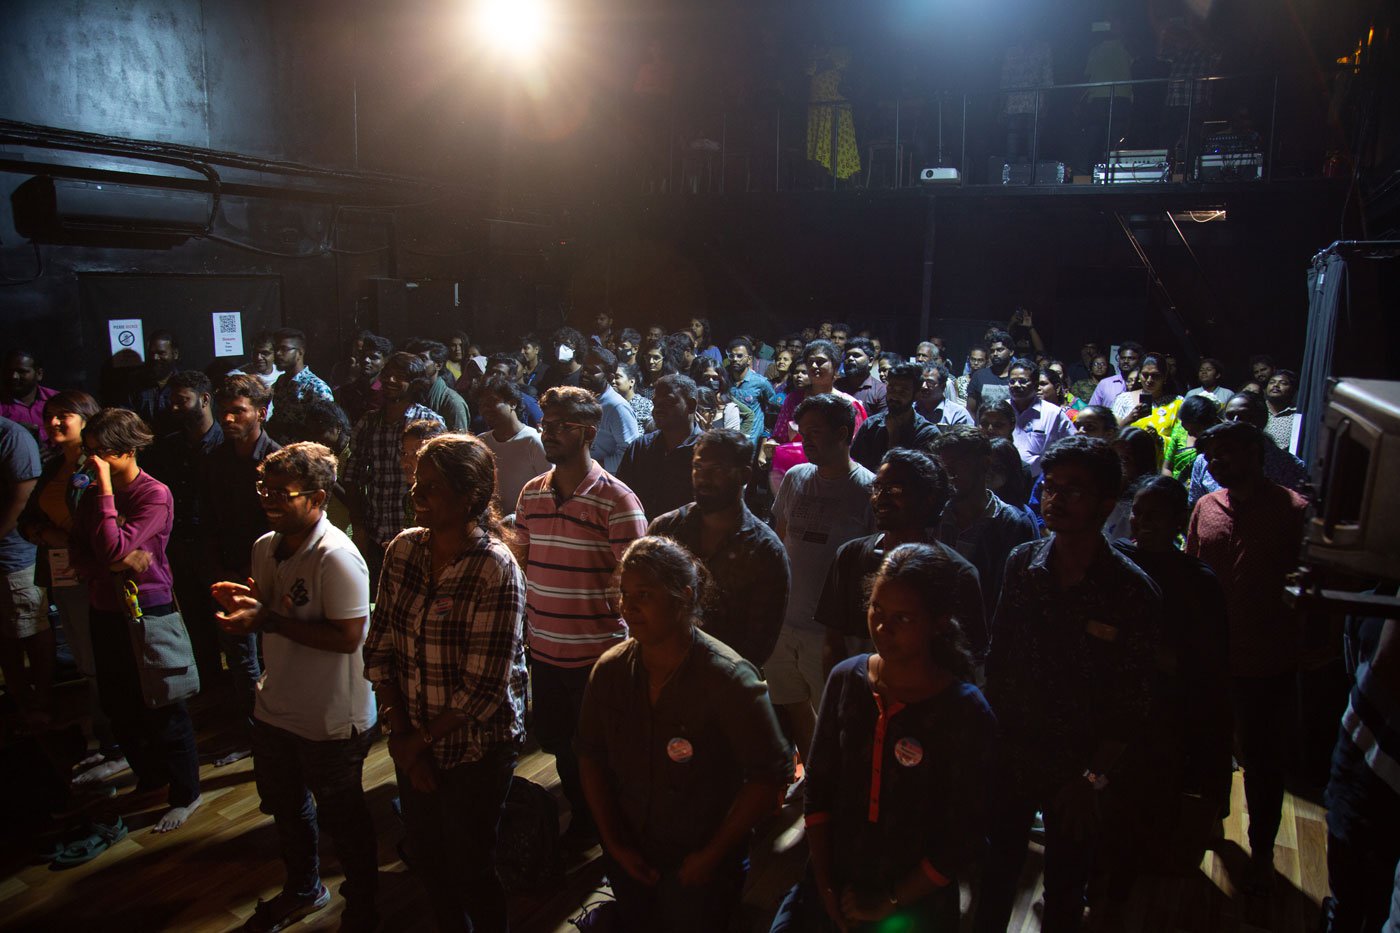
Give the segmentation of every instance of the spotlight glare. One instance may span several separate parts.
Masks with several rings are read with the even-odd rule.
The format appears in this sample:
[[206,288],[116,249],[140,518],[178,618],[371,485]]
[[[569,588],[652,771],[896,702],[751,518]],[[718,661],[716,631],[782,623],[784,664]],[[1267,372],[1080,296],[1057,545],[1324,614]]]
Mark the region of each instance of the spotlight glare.
[[523,59],[535,56],[547,38],[550,27],[549,11],[542,0],[476,0],[476,25],[479,35],[484,42],[509,57]]

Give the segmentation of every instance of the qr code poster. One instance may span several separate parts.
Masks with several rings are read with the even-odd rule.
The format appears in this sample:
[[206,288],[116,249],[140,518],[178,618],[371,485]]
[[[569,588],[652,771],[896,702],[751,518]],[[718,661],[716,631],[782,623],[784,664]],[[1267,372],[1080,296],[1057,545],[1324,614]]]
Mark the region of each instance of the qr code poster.
[[241,312],[212,312],[215,357],[243,356],[244,352],[241,318]]

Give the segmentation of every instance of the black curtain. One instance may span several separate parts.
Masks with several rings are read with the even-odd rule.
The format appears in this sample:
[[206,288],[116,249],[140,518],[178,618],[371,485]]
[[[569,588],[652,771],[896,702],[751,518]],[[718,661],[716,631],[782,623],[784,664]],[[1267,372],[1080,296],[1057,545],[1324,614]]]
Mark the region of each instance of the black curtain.
[[1302,419],[1297,455],[1309,466],[1313,465],[1316,445],[1321,431],[1322,414],[1326,400],[1327,382],[1331,375],[1336,336],[1336,323],[1347,286],[1347,261],[1341,254],[1330,248],[1315,257],[1308,274],[1308,285],[1310,298],[1308,324],[1296,404]]

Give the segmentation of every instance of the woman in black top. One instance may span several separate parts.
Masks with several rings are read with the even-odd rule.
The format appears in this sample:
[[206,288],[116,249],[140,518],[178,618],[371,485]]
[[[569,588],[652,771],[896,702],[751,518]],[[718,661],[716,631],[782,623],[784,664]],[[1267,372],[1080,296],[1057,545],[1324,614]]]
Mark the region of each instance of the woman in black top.
[[956,583],[956,565],[927,544],[904,544],[891,551],[874,578],[866,620],[877,652],[848,658],[833,669],[824,692],[806,772],[805,811],[811,866],[809,876],[789,893],[772,926],[772,932],[895,929],[956,932],[959,918],[958,880],[986,844],[985,789],[997,724],[980,691],[971,683],[972,661],[960,626],[946,608]]

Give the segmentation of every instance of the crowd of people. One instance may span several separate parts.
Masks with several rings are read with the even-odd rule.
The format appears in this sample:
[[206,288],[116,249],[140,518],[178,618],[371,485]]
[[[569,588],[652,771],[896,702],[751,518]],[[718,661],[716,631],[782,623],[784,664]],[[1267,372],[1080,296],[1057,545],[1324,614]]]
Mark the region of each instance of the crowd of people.
[[[1140,873],[1162,868],[1174,845],[1199,855],[1230,804],[1232,752],[1244,771],[1251,865],[1239,886],[1268,893],[1294,725],[1289,713],[1301,634],[1282,587],[1297,558],[1309,493],[1296,444],[1295,374],[1259,356],[1237,392],[1221,362],[1202,359],[1191,389],[1172,354],[1086,341],[1068,365],[1050,354],[1025,310],[955,362],[937,335],[905,353],[837,321],[769,341],[747,334],[717,344],[703,318],[681,330],[616,328],[609,313],[487,356],[463,333],[403,344],[364,332],[323,379],[309,369],[307,335],[289,328],[255,338],[252,357],[235,372],[182,370],[174,337],[157,332],[119,399],[48,387],[34,350],[9,351],[0,390],[5,477],[3,672],[16,730],[53,728],[54,619],[92,693],[89,748],[74,785],[95,787],[130,769],[142,799],[166,798],[155,832],[178,831],[201,805],[195,721],[232,707],[238,726],[220,764],[251,754],[261,808],[275,820],[287,880],[280,894],[259,903],[244,929],[276,930],[330,903],[319,869],[319,831],[331,836],[346,877],[344,929],[378,928],[376,834],[362,788],[363,761],[383,735],[396,773],[405,844],[440,929],[506,930],[508,901],[495,865],[498,825],[517,759],[529,739],[555,760],[568,815],[563,843],[582,852],[601,842],[620,930],[726,930],[744,888],[750,835],[785,802],[802,806],[811,864],[774,919],[773,931],[870,929],[896,915],[922,930],[957,930],[960,882],[975,888],[975,930],[1006,930],[1032,831],[1044,832],[1044,930],[1077,930],[1092,895],[1094,918],[1112,923]],[[59,866],[94,859],[128,830],[114,818],[52,848]],[[1377,891],[1335,887],[1337,914],[1375,908]]]

